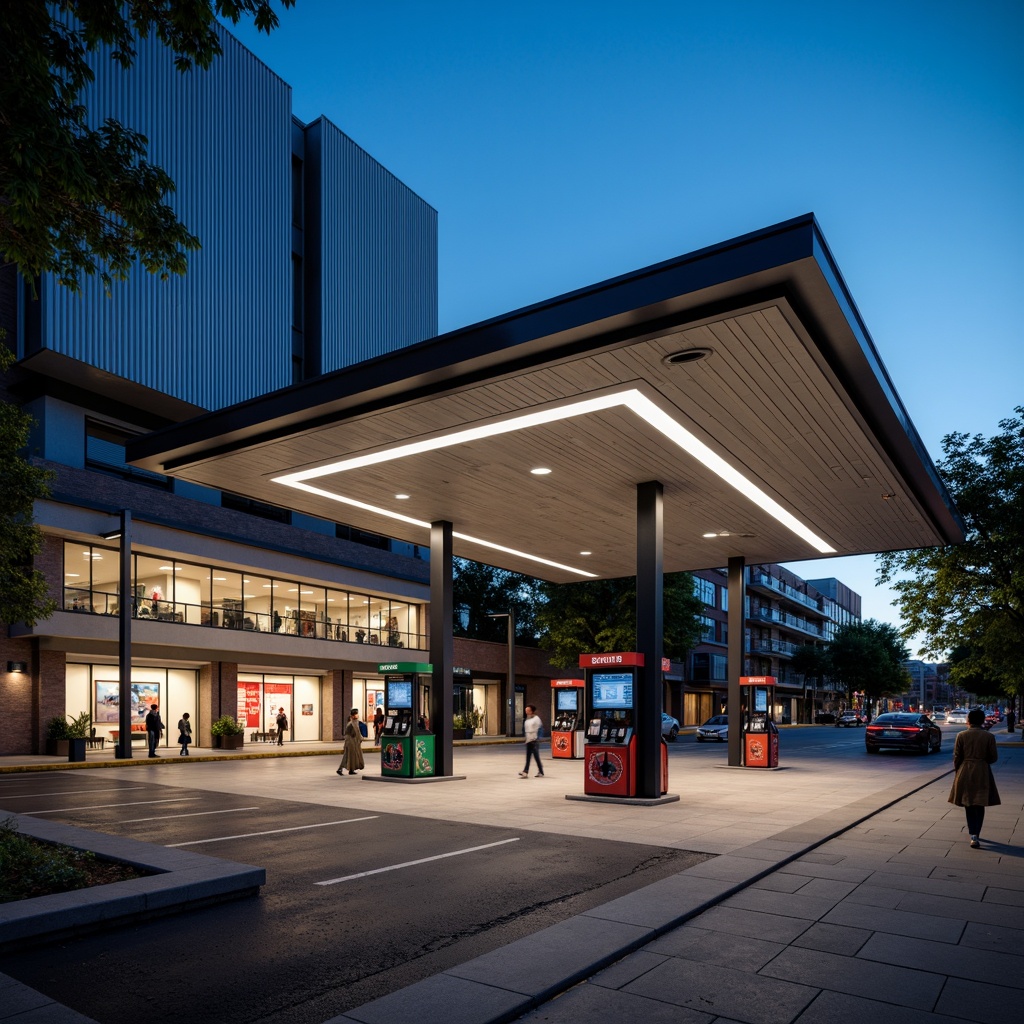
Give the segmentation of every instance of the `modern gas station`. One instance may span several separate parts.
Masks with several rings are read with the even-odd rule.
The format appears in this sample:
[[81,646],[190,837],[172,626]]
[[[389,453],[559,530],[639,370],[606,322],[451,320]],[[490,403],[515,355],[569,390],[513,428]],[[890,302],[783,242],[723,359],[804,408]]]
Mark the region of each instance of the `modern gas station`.
[[[896,392],[813,215],[808,215],[554,298],[140,438],[128,447],[129,461],[143,468],[430,548],[430,664],[397,665],[389,681],[393,777],[415,779],[420,715],[428,722],[431,778],[453,779],[452,557],[458,556],[556,582],[637,576],[637,650],[581,657],[585,679],[565,681],[562,703],[553,702],[553,755],[582,759],[580,798],[655,804],[674,799],[661,734],[663,573],[728,567],[728,716],[745,727],[728,731],[728,766],[771,769],[779,765],[778,734],[771,719],[773,679],[744,677],[744,566],[952,544],[963,540],[963,524]],[[555,754],[556,732],[571,752]]]

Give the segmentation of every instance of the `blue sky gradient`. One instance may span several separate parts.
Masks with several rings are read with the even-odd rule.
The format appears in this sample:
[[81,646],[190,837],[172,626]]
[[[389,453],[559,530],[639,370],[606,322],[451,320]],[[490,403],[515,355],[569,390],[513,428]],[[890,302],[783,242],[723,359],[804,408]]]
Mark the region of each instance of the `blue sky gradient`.
[[[234,33],[293,87],[293,113],[306,122],[325,115],[439,211],[441,330],[456,328],[808,212],[815,213],[892,379],[934,461],[942,458],[941,438],[952,431],[990,435],[1024,398],[1024,357],[1018,308],[1024,280],[1024,4],[1020,0],[819,2],[724,0],[720,3],[516,3],[505,7],[440,0],[434,4],[380,0],[372,5],[326,0],[300,0],[269,38],[239,25]],[[792,564],[804,577],[835,575],[864,596],[864,616],[900,624],[888,591],[875,587],[873,557]]]

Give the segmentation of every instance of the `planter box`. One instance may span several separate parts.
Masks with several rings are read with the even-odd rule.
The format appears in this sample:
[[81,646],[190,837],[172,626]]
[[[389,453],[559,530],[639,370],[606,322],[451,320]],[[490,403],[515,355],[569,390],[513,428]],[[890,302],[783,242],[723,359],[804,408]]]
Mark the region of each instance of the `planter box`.
[[69,753],[69,745],[71,741],[66,739],[61,740],[47,739],[45,742],[45,753],[50,756],[58,756],[67,757]]
[[467,728],[463,729],[453,729],[453,739],[463,739],[468,740],[473,738],[475,730],[472,728]]
[[68,760],[71,762],[84,762],[86,759],[86,739],[84,738],[73,738],[67,741],[69,747],[68,754]]
[[217,744],[220,749],[230,750],[231,749],[239,749],[243,747],[244,743],[244,734],[236,735],[224,735],[217,737]]

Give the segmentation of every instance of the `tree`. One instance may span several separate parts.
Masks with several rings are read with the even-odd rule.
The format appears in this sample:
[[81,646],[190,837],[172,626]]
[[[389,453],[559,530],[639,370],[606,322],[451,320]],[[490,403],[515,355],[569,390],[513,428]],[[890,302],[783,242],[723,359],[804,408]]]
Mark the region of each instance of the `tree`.
[[[824,677],[831,672],[831,661],[827,647],[814,644],[806,644],[797,648],[793,653],[790,664],[793,671],[802,675],[807,679],[813,680],[813,694],[822,688]],[[814,709],[814,696],[806,705],[807,721],[812,721]]]
[[[215,22],[219,15],[235,23],[250,14],[258,30],[270,32],[279,22],[269,0],[8,0],[0,5],[0,43],[3,55],[0,88],[0,253],[31,282],[44,273],[53,273],[62,284],[77,292],[83,275],[98,274],[108,291],[113,279],[125,279],[135,261],[162,278],[186,272],[187,252],[199,248],[199,240],[179,221],[166,199],[175,187],[167,172],[146,161],[147,138],[111,118],[92,128],[79,94],[94,77],[88,56],[101,45],[111,46],[111,60],[125,70],[134,64],[136,39],[153,35],[172,50],[178,71],[208,67],[221,51]],[[296,0],[279,0],[283,8],[291,7]]]
[[453,562],[453,593],[454,615],[453,631],[455,635],[499,642],[507,641],[507,620],[488,618],[491,613],[506,613],[511,609],[515,617],[516,639],[518,643],[536,646],[537,638],[535,612],[539,599],[540,582],[532,577],[457,557]]
[[966,539],[964,544],[890,553],[879,556],[878,581],[893,585],[904,620],[903,636],[923,635],[922,655],[942,658],[944,652],[959,652],[950,669],[950,680],[971,689],[987,679],[986,691],[1021,692],[1024,681],[1024,407],[1017,406],[1015,416],[999,422],[1000,432],[991,438],[952,432],[942,440],[945,457],[937,467],[966,524]]
[[[46,580],[42,573],[33,568],[32,560],[41,548],[42,538],[33,518],[34,502],[48,494],[49,473],[31,464],[22,453],[28,442],[32,419],[16,406],[0,400],[0,480],[4,480],[0,492],[0,620],[7,623],[22,622],[30,626],[51,614],[57,605],[48,597]],[[4,345],[0,333],[0,373],[6,373],[14,357]]]
[[880,697],[904,692],[910,679],[903,663],[909,660],[910,653],[901,639],[900,632],[890,624],[869,619],[863,622],[841,626],[828,646],[828,653],[832,677],[842,684],[850,701],[854,692],[864,692],[866,696],[876,701]]
[[[548,651],[551,663],[557,667],[567,668],[577,666],[579,654],[615,651],[634,651],[636,646],[636,577],[562,584],[543,584],[542,590],[545,600],[537,611],[537,624],[541,631],[541,647]],[[671,573],[664,576],[664,652],[666,657],[680,659],[700,640],[701,628],[698,618],[704,606],[694,592],[693,577],[688,573]]]

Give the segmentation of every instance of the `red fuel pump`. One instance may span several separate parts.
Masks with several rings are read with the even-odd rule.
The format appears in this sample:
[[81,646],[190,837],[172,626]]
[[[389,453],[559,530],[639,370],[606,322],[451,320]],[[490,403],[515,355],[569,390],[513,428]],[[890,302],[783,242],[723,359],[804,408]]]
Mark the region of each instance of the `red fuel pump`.
[[[637,744],[634,728],[636,708],[636,692],[643,683],[643,655],[635,652],[605,654],[580,655],[580,666],[585,669],[590,718],[586,731],[584,793],[591,796],[635,797],[637,793]],[[660,736],[662,793],[667,792],[668,777],[667,746]]]
[[584,737],[583,724],[586,719],[585,712],[585,685],[582,679],[556,679],[551,681],[553,699],[551,737],[551,758],[568,759],[581,759],[584,755]]
[[772,717],[775,700],[776,677],[766,676],[740,677],[742,754],[743,766],[753,768],[778,768],[779,734]]

